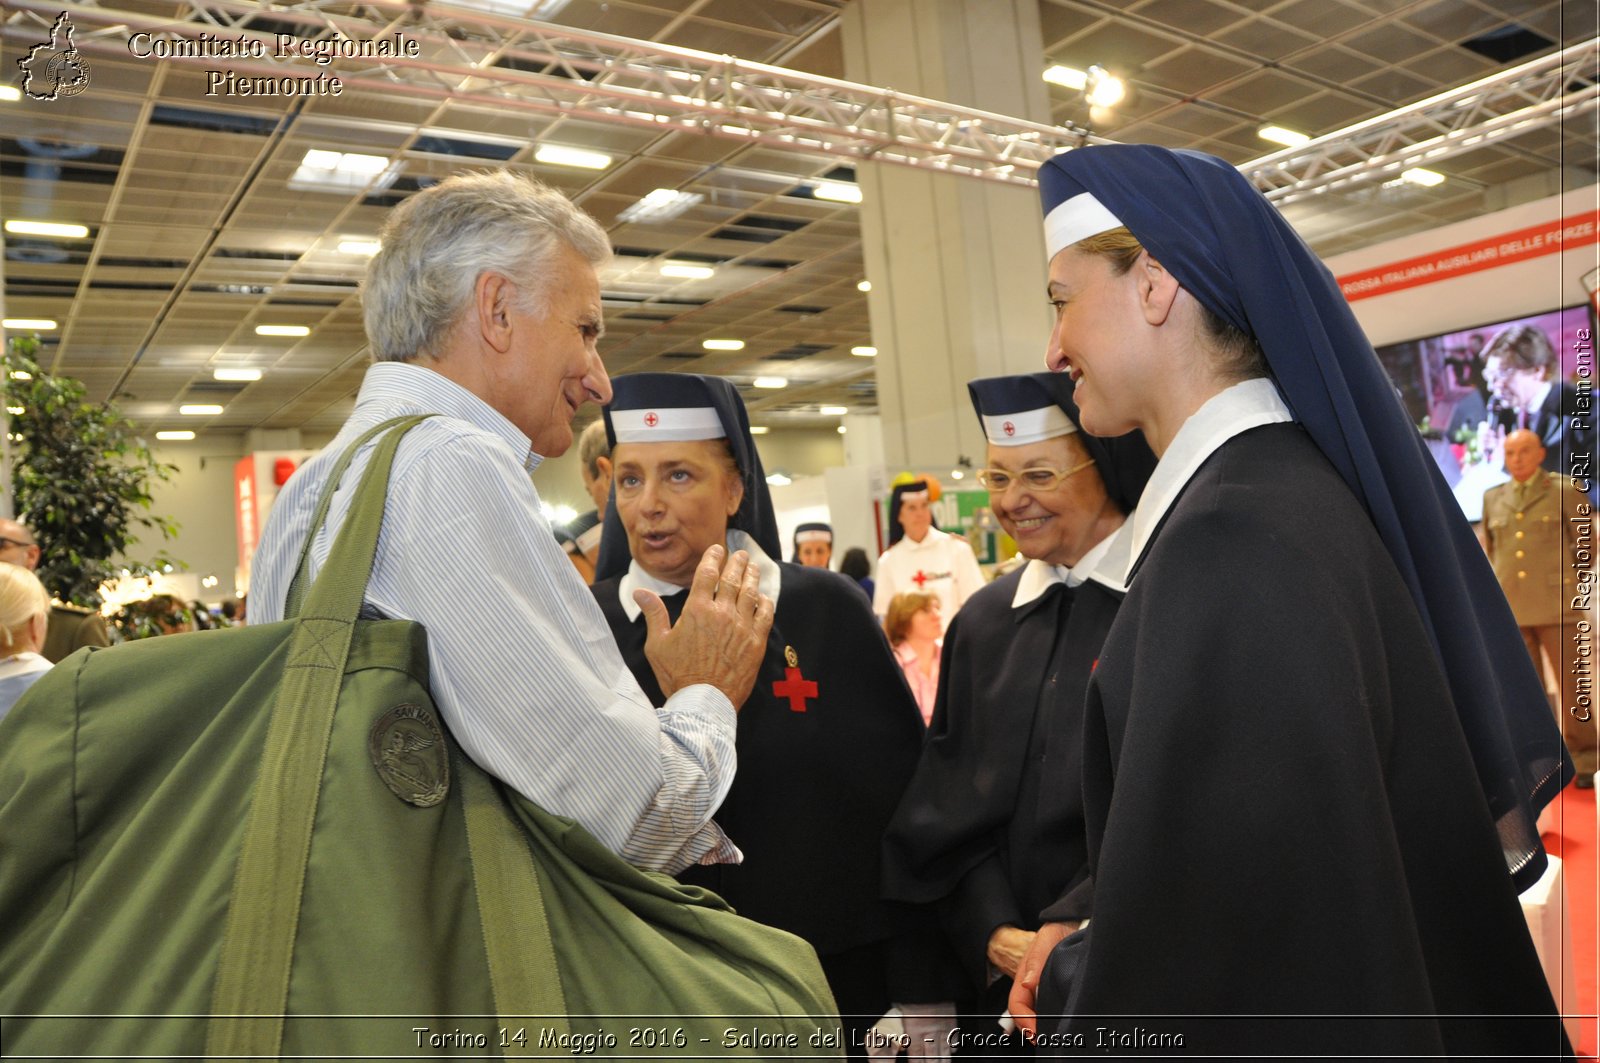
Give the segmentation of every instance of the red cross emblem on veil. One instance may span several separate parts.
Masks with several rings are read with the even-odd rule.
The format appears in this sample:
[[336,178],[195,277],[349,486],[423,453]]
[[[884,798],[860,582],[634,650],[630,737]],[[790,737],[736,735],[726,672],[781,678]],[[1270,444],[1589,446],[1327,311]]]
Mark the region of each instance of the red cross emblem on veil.
[[655,427],[659,422],[659,416],[654,412],[647,412],[642,420],[647,427]]
[[1004,434],[1009,437],[1014,435],[1016,430],[1014,423],[1008,420],[1001,425]]

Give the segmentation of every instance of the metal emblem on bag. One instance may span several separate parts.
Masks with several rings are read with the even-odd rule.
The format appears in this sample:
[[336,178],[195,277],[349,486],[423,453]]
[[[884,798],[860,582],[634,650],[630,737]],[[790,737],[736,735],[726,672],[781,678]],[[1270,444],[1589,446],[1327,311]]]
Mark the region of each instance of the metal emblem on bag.
[[442,732],[432,713],[424,707],[413,704],[402,704],[391,709],[375,722],[369,734],[369,754],[376,772],[391,791],[403,801],[422,808],[430,807],[443,801],[450,787],[448,752]]

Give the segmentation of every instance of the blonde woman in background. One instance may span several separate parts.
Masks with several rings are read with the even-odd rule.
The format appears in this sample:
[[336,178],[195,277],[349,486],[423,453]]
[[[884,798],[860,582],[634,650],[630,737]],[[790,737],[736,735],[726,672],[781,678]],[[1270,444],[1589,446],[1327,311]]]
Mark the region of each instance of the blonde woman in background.
[[4,717],[27,689],[53,666],[51,662],[40,654],[47,632],[50,614],[50,597],[39,580],[28,568],[0,561],[0,720]]
[[917,703],[925,725],[931,720],[938,686],[943,625],[938,594],[922,592],[909,592],[896,595],[890,602],[885,623],[886,634]]

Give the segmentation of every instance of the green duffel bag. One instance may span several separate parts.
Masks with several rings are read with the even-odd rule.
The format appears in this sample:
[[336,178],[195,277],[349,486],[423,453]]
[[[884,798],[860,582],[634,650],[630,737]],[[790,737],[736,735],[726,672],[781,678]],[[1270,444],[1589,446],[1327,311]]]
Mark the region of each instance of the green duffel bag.
[[[401,419],[380,442],[325,567],[297,610],[299,580],[282,623],[157,638],[75,654],[37,682],[0,725],[0,1041],[8,1057],[352,1057],[620,1055],[682,1058],[842,1054],[833,1003],[812,948],[795,936],[740,918],[717,896],[629,866],[574,822],[545,812],[475,767],[450,739],[429,694],[425,631],[412,621],[357,619],[371,567],[395,445],[417,418]],[[364,437],[345,452],[333,485]]]

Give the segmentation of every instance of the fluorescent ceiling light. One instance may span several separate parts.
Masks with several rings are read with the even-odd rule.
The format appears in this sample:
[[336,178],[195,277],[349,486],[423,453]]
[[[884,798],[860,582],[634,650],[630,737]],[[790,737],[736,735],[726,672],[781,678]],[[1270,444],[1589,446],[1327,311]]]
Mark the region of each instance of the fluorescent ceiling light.
[[1435,171],[1422,168],[1411,168],[1401,172],[1400,180],[1413,184],[1425,187],[1437,186],[1446,180],[1446,176]]
[[14,219],[5,222],[5,232],[22,235],[79,239],[86,237],[88,233],[87,227],[79,224],[43,222]]
[[677,262],[668,262],[661,265],[659,272],[662,276],[675,278],[700,280],[712,278],[715,274],[715,269],[709,266]]
[[1307,134],[1276,125],[1266,125],[1258,129],[1258,136],[1263,139],[1272,142],[1291,147],[1297,147],[1309,141],[1311,137]]
[[859,186],[853,183],[824,181],[816,183],[813,187],[812,194],[814,198],[831,201],[847,203],[862,203],[862,192]]
[[773,377],[764,376],[756,377],[752,382],[754,387],[760,389],[782,389],[788,387],[788,379],[781,377]]
[[221,414],[224,408],[220,405],[210,404],[184,404],[179,407],[179,414],[190,416],[204,416]]
[[0,321],[0,325],[7,329],[16,330],[29,330],[44,331],[55,330],[58,326],[58,322],[53,319],[8,318]]
[[16,102],[21,100],[21,94],[20,90],[13,86],[0,86],[0,101],[7,102]]
[[375,256],[381,248],[381,242],[374,240],[343,240],[338,246],[338,250],[341,254]]
[[257,325],[254,330],[257,335],[264,336],[287,337],[304,337],[309,336],[311,330],[308,326],[292,325]]
[[856,286],[858,291],[865,292],[870,292],[872,289],[872,283],[868,280],[861,280]]
[[213,379],[219,381],[253,382],[261,379],[262,373],[261,369],[238,368],[216,368],[213,373]]
[[770,432],[770,428],[766,426],[751,426],[749,430],[752,435],[763,435]]
[[1045,70],[1042,76],[1045,81],[1071,89],[1081,91],[1086,87],[1088,80],[1088,74],[1081,70],[1060,65],[1053,65]]
[[766,481],[769,485],[776,486],[786,486],[792,484],[792,478],[781,472],[774,472],[766,476]]
[[851,348],[851,354],[860,357],[875,357],[877,354],[877,348],[873,346],[856,346]]
[[311,149],[306,152],[299,166],[288,182],[288,188],[293,191],[348,192],[367,190],[376,191],[388,188],[399,174],[400,164],[384,156]]
[[820,407],[820,413],[825,416],[842,416],[848,414],[848,408],[843,406],[833,406],[825,405]]
[[157,431],[156,436],[157,440],[174,441],[186,441],[195,439],[196,435],[195,431],[185,430],[173,430],[169,431]]
[[671,220],[681,215],[704,198],[701,194],[681,192],[665,188],[658,188],[643,197],[637,202],[621,211],[618,216],[621,221],[632,223],[656,223]]
[[539,162],[554,165],[596,170],[608,169],[613,160],[611,156],[598,152],[546,144],[537,147],[534,158]]
[[745,341],[737,339],[709,339],[702,342],[703,349],[713,351],[739,351],[745,347]]

